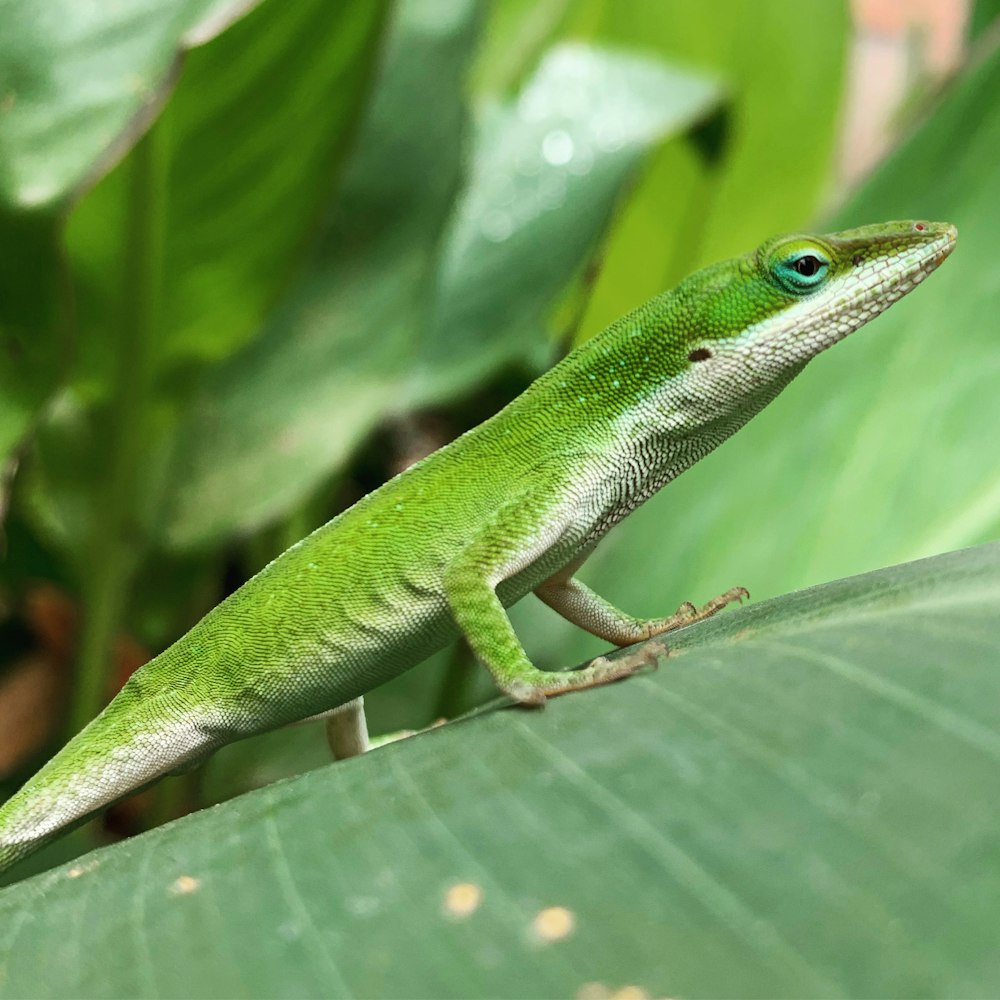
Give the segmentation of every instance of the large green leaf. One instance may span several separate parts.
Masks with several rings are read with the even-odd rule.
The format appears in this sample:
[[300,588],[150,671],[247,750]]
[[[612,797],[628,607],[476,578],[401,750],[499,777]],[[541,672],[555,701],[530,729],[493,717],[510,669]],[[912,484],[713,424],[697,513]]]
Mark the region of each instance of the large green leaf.
[[453,396],[503,365],[543,349],[545,323],[553,307],[609,225],[618,196],[646,152],[668,138],[681,134],[719,106],[720,90],[713,78],[623,53],[567,43],[549,51],[512,105],[488,109],[480,122],[470,180],[449,231],[431,326],[421,341],[409,396],[417,401]]
[[98,163],[113,154],[113,148],[147,105],[157,101],[181,50],[210,39],[230,21],[256,5],[250,0],[138,0],[102,5],[81,4],[74,0],[6,0],[3,11],[5,29],[0,37],[0,63],[4,68],[4,112],[0,121],[0,146],[3,150],[4,171],[0,180],[0,199],[7,206],[37,207],[59,203],[82,185]]
[[[311,0],[290,6],[269,0],[209,43],[187,54],[175,90],[156,124],[166,161],[162,301],[155,361],[168,373],[182,362],[219,360],[258,332],[266,314],[300,262],[330,198],[368,86],[386,4]],[[85,198],[71,218],[68,232],[69,256],[79,277],[84,373],[91,379],[113,365],[106,331],[119,295],[123,234],[126,227],[128,162]]]
[[[199,365],[225,357],[253,334],[304,252],[330,194],[368,82],[386,5],[308,0],[291,8],[277,2],[262,3],[223,33],[192,51],[170,81],[177,86],[151,134],[157,167],[139,175],[135,150],[76,205],[66,228],[66,284],[51,300],[72,302],[76,344],[72,377],[74,391],[50,417],[38,448],[35,506],[48,532],[79,561],[96,515],[85,501],[117,457],[120,426],[132,427],[145,467],[127,491],[127,502],[144,513],[131,519],[159,524],[157,496],[162,483],[164,440],[171,438],[187,375]],[[31,349],[49,368],[66,366],[60,352],[38,329],[31,330]],[[155,293],[136,305],[132,267],[144,255]],[[31,285],[31,260],[20,259],[18,278]],[[143,226],[155,235],[137,247],[135,233]]]
[[399,372],[406,366],[415,330],[427,320],[440,233],[459,182],[465,114],[462,80],[474,40],[477,4],[465,1],[439,4],[412,2],[397,6],[380,79],[344,178],[343,187],[312,261],[261,337],[207,382],[182,429],[176,500],[168,529],[171,542],[182,545],[198,544],[242,530],[289,510],[338,465],[383,414],[398,391]]
[[1000,14],[1000,2],[996,0],[977,0],[973,3],[971,15],[969,19],[969,33],[971,40],[975,41],[996,25]]
[[4,456],[23,431],[63,370],[73,314],[66,302],[68,279],[58,252],[60,220],[71,200],[131,145],[165,95],[183,49],[204,42],[254,5],[252,0],[135,0],[112,4],[82,4],[72,0],[8,0],[2,7],[0,39],[0,241],[5,249],[0,256],[0,456]]
[[[74,392],[51,417],[39,440],[35,505],[51,535],[78,558],[103,503],[88,509],[85,499],[115,460],[120,425],[138,427],[144,466],[127,500],[143,514],[131,518],[159,532],[159,492],[170,493],[162,466],[179,418],[177,410],[192,368],[227,357],[256,331],[304,252],[329,197],[369,79],[385,5],[309,0],[290,7],[276,2],[264,3],[215,39],[188,54],[174,92],[151,134],[161,166],[136,195],[136,152],[93,189],[74,210],[67,228],[67,254],[74,277],[80,340],[74,376]],[[149,255],[157,297],[136,315],[129,302],[130,262],[144,249],[131,246],[137,216],[158,203],[161,217]],[[145,339],[141,363],[122,364],[123,352]],[[121,398],[137,383],[129,413],[122,413]],[[110,412],[100,409],[111,398]]]
[[[550,53],[515,101],[485,110],[476,134],[470,178],[454,208],[451,200],[459,178],[461,109],[458,81],[470,46],[453,7],[405,4],[371,118],[367,123],[339,205],[315,262],[261,339],[212,380],[193,411],[177,476],[179,494],[168,537],[175,546],[204,545],[237,529],[249,529],[288,511],[342,463],[376,422],[411,405],[442,401],[468,391],[506,362],[548,350],[543,324],[603,232],[625,181],[646,149],[703,117],[720,99],[714,80],[631,56],[569,45]],[[429,126],[423,111],[430,100],[438,110]]]
[[[960,235],[955,255],[921,287],[873,323],[819,358],[759,417],[615,530],[590,559],[581,576],[611,599],[634,613],[661,613],[685,599],[701,601],[738,583],[759,597],[996,537],[1000,529],[1000,477],[992,431],[1000,422],[1000,360],[994,316],[998,290],[995,244],[1000,218],[1000,54],[997,50],[953,87],[933,115],[826,227],[830,229],[893,218],[933,218],[956,222]],[[518,626],[539,658],[550,665],[572,662],[595,650],[595,644],[527,603],[517,614]]]
[[657,671],[602,690],[555,700],[543,711],[490,711],[371,754],[250,794],[0,892],[0,996],[64,997],[273,996],[598,996],[630,985],[652,996],[991,996],[1000,991],[1000,955],[994,943],[1000,912],[1000,798],[994,793],[1000,753],[1000,545],[992,545],[829,585],[723,616],[675,636],[675,653]]

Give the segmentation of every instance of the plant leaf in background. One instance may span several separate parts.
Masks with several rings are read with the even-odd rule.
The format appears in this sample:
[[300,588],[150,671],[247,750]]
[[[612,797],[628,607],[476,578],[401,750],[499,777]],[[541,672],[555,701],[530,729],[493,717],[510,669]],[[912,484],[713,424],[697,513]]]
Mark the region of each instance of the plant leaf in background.
[[[454,209],[449,199],[459,175],[461,117],[455,77],[464,69],[460,60],[434,57],[434,40],[424,14],[409,31],[404,18],[373,112],[326,239],[301,285],[262,337],[212,381],[193,412],[168,540],[178,547],[207,544],[228,533],[258,527],[299,503],[350,456],[365,433],[388,414],[467,393],[504,365],[547,349],[544,322],[606,228],[625,181],[649,147],[690,127],[718,103],[719,89],[711,79],[630,56],[573,46],[551,51],[515,102],[485,110],[476,129],[470,177]],[[425,108],[442,106],[429,128]],[[447,10],[404,5],[401,10]]]
[[246,0],[132,0],[125,4],[88,5],[69,0],[39,4],[29,0],[11,0],[5,6],[5,28],[0,39],[0,238],[5,250],[0,259],[0,461],[24,432],[61,373],[74,319],[68,301],[68,277],[62,270],[58,248],[62,219],[71,202],[133,142],[169,89],[181,50],[207,40],[254,5]]
[[494,711],[254,793],[10,888],[0,895],[0,996],[598,996],[628,987],[650,996],[990,996],[1000,990],[1000,961],[995,944],[1000,878],[1000,798],[989,794],[1000,758],[1000,681],[995,652],[1000,644],[1000,544],[830,584],[720,617],[684,632],[658,672],[552,703],[545,711]]
[[[166,374],[183,363],[223,360],[255,333],[303,256],[317,227],[317,217],[330,198],[369,83],[386,4],[308,1],[290,6],[265,2],[210,42],[187,54],[177,85],[156,125],[167,148],[166,217],[163,252],[163,309],[155,355],[158,365]],[[85,377],[94,378],[95,354],[108,346],[102,330],[120,271],[120,227],[107,224],[123,216],[125,170],[119,170],[85,199],[71,218],[68,235],[70,257],[81,277],[81,300],[94,306],[82,316]]]
[[[1000,471],[990,430],[1000,422],[1000,360],[993,317],[1000,290],[994,260],[1000,208],[1000,54],[997,49],[956,84],[925,124],[823,229],[895,218],[933,218],[956,222],[959,232],[958,250],[939,274],[884,316],[814,362],[781,396],[746,428],[621,525],[595,552],[580,575],[632,613],[661,613],[686,599],[701,601],[738,583],[759,598],[851,573],[996,537],[1000,524]],[[525,601],[513,612],[519,629],[544,663],[565,664],[595,653],[599,646]]]
[[490,5],[472,77],[473,92],[477,95],[495,98],[512,94],[538,62],[545,50],[566,33],[566,28],[584,0],[508,0]]
[[[155,130],[166,163],[160,196],[165,206],[159,260],[158,312],[148,351],[149,387],[136,407],[161,410],[146,431],[143,447],[150,456],[139,490],[148,490],[161,472],[163,438],[172,435],[191,377],[200,366],[225,358],[254,333],[307,246],[317,214],[329,198],[346,138],[351,134],[368,77],[384,5],[307,1],[289,9],[267,2],[205,46],[189,54],[176,89]],[[51,530],[71,550],[86,536],[90,512],[71,513],[86,481],[105,465],[111,432],[94,434],[93,424],[121,418],[118,412],[94,416],[88,411],[116,395],[122,381],[135,381],[137,373],[120,365],[121,346],[136,339],[122,315],[123,235],[132,209],[128,201],[132,157],[128,159],[85,198],[70,218],[67,237],[69,257],[77,279],[82,344],[74,377],[77,397],[65,404],[43,436],[39,462],[45,481],[36,498]],[[158,490],[170,488],[156,480],[144,519],[148,531],[159,531]]]
[[647,151],[668,138],[682,134],[719,106],[720,90],[714,79],[622,53],[591,49],[579,44],[563,44],[549,51],[512,106],[488,109],[481,119],[469,182],[448,234],[432,324],[419,346],[415,384],[409,396],[417,402],[452,397],[513,360],[537,354],[545,343],[545,323],[553,307],[611,223],[611,213],[624,186]]
[[339,464],[391,406],[417,329],[427,321],[439,238],[460,180],[465,110],[462,81],[474,37],[477,5],[464,2],[448,4],[403,3],[397,7],[380,79],[345,174],[343,187],[315,254],[305,272],[259,338],[206,383],[181,430],[175,501],[167,535],[174,546],[202,545],[271,520],[305,498]]
[[132,609],[130,601],[170,488],[175,426],[199,369],[226,356],[254,333],[306,247],[317,216],[330,197],[341,160],[367,90],[387,5],[307,0],[291,11],[276,3],[260,4],[190,56],[167,108],[125,159],[81,202],[67,224],[66,252],[75,293],[79,344],[70,386],[38,433],[25,478],[26,516],[71,567],[85,606],[70,726],[79,728],[105,701],[111,645]]
[[975,0],[972,5],[972,9],[969,26],[969,33],[972,40],[977,40],[991,28],[995,29],[1000,19],[1000,0]]
[[696,66],[720,75],[727,90],[726,115],[691,141],[672,143],[651,161],[606,251],[604,266],[579,332],[581,340],[593,335],[636,304],[669,287],[699,267],[741,253],[776,233],[798,228],[815,216],[817,204],[831,183],[831,160],[840,121],[849,19],[843,4],[790,5],[780,0],[726,0],[713,4],[710,28],[703,8],[696,4],[649,3],[644,0],[589,0],[578,5],[565,30],[597,42],[634,47],[681,65]]

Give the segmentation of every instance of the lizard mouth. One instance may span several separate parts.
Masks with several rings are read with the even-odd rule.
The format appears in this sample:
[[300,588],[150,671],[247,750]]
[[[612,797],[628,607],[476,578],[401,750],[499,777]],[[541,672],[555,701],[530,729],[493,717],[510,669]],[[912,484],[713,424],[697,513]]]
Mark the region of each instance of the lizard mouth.
[[880,314],[912,290],[939,267],[955,248],[957,240],[957,228],[949,223],[916,222],[909,225],[910,231],[904,235],[905,242],[895,251],[855,260],[855,266],[837,283],[820,293],[827,300],[818,308],[804,311],[796,338],[804,348],[802,360],[806,360],[843,339]]
[[936,269],[954,251],[957,241],[957,228],[951,223],[914,222],[906,240],[895,253],[888,252],[870,262],[861,264],[862,273],[868,267],[873,277],[882,279],[873,282],[872,292],[883,295],[887,294],[892,302],[908,291]]
[[913,224],[913,229],[925,237],[894,260],[890,259],[881,264],[881,280],[874,281],[868,289],[866,299],[878,307],[867,315],[864,321],[879,313],[905,295],[935,270],[954,251],[957,241],[957,228],[949,223],[930,223],[918,222]]
[[915,222],[913,226],[914,231],[933,238],[917,244],[914,249],[918,267],[931,270],[938,266],[955,248],[957,244],[957,227],[950,223]]

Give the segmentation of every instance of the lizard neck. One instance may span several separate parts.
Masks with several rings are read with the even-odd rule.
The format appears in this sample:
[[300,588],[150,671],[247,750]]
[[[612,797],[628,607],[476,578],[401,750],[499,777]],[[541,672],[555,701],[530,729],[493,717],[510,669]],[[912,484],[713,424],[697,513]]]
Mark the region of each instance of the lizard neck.
[[751,397],[744,398],[741,408],[723,411],[695,423],[686,421],[683,409],[671,398],[656,401],[621,413],[614,426],[615,442],[595,506],[592,526],[586,542],[595,542],[670,482],[717,447],[771,401],[785,386],[773,385]]
[[671,481],[706,456],[776,397],[801,368],[787,372],[786,377],[765,384],[733,401],[707,399],[683,377],[664,380],[633,406],[625,407],[613,420],[610,475],[606,481],[595,537],[602,535]]

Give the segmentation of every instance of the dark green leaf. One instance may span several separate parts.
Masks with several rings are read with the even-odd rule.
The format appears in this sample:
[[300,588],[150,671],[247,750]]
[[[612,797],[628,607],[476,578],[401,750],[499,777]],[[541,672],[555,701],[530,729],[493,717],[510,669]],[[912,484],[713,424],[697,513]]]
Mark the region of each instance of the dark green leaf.
[[1000,797],[993,794],[1000,755],[1000,544],[836,583],[727,615],[676,636],[675,653],[657,671],[602,690],[555,700],[543,711],[494,711],[246,796],[7,889],[0,896],[0,996],[66,997],[273,996],[578,996],[632,986],[651,996],[991,996],[1000,991],[1000,956],[994,944],[1000,894]]
[[69,280],[58,249],[61,221],[71,199],[102,173],[134,142],[168,89],[182,50],[207,40],[254,5],[253,0],[130,0],[126,3],[83,4],[70,0],[10,0],[4,5],[0,49],[0,241],[6,249],[0,257],[0,458],[8,453],[62,375],[75,319],[68,290]]
[[418,347],[417,371],[409,393],[419,402],[453,396],[515,358],[545,353],[545,323],[556,303],[608,227],[618,197],[645,153],[667,137],[682,133],[718,106],[721,91],[713,79],[634,56],[567,44],[550,51],[512,105],[487,110],[480,123],[470,180],[449,232],[431,328]]
[[[181,363],[222,360],[255,334],[306,251],[330,197],[370,79],[386,4],[308,0],[291,6],[269,0],[211,42],[187,54],[176,87],[157,124],[167,161],[162,303],[156,361],[167,376]],[[106,329],[119,296],[127,169],[114,173],[82,202],[71,218],[68,233],[69,253],[81,284],[84,374],[91,381],[111,364]]]

